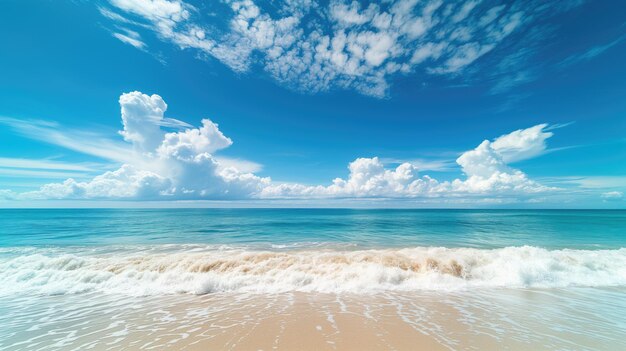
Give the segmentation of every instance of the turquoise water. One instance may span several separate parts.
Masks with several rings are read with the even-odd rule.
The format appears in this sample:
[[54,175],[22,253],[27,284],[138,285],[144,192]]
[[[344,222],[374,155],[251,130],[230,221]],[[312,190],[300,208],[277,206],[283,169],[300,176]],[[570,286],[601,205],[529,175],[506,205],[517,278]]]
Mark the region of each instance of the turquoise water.
[[361,210],[335,209],[63,209],[43,210],[0,210],[0,247],[25,246],[84,246],[170,244],[217,244],[265,248],[276,248],[284,245],[349,244],[355,248],[375,248],[429,246],[485,248],[497,248],[526,245],[552,249],[617,249],[626,246],[626,211],[574,210]]

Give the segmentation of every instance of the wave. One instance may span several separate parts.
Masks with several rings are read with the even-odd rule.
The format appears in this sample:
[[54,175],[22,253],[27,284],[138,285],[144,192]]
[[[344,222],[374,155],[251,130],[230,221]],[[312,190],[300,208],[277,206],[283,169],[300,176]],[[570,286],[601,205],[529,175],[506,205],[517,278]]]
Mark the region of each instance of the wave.
[[90,292],[117,293],[134,295],[191,294],[203,294],[215,292],[252,292],[273,293],[295,291],[369,293],[385,291],[452,290],[480,288],[551,287],[584,286],[596,287],[609,286],[626,286],[626,249],[610,250],[548,250],[536,247],[525,246],[494,249],[420,247],[399,249],[341,251],[337,250],[261,251],[239,250],[214,250],[208,251],[190,250],[166,252],[121,252],[91,254],[87,251],[69,253],[41,250],[30,250],[17,256],[0,256],[0,295],[23,294],[69,294]]

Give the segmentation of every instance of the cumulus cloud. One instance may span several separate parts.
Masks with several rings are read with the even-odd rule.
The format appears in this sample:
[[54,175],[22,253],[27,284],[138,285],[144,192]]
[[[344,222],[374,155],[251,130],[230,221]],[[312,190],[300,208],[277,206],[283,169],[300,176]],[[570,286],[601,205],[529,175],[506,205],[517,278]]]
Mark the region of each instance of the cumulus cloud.
[[[4,191],[1,195],[6,198],[23,199],[128,199],[141,200],[172,199],[279,199],[302,198],[439,198],[522,197],[555,190],[531,180],[521,171],[511,167],[508,163],[537,156],[546,150],[546,140],[552,136],[546,124],[518,130],[491,140],[484,140],[475,148],[461,154],[456,161],[465,178],[441,181],[422,173],[416,164],[405,162],[390,168],[378,157],[358,158],[349,164],[347,178],[335,178],[330,185],[309,186],[301,184],[272,182],[269,177],[259,177],[253,173],[257,165],[251,162],[220,157],[218,152],[232,145],[233,141],[221,132],[217,123],[203,118],[200,127],[194,128],[183,122],[165,117],[167,105],[159,95],[147,95],[140,92],[129,92],[119,98],[123,128],[119,133],[126,142],[128,153],[119,169],[106,172],[87,181],[80,181],[70,178],[63,182],[43,185],[39,190],[22,193]],[[66,140],[62,133],[57,139]],[[78,150],[75,143],[70,146]]]
[[241,171],[234,167],[238,162],[222,164],[212,154],[231,145],[232,141],[223,135],[216,124],[207,119],[202,120],[202,126],[198,128],[187,128],[180,131],[166,132],[163,127],[183,127],[188,124],[163,116],[168,107],[161,97],[155,94],[150,96],[139,92],[132,92],[121,95],[120,101],[123,129],[119,134],[137,151],[118,170],[107,172],[83,183],[70,178],[62,183],[53,183],[45,185],[39,190],[21,194],[17,197],[33,199],[98,198],[134,199],[237,198],[246,197],[255,192],[270,180]]
[[448,181],[439,181],[427,175],[420,176],[417,167],[407,162],[401,164],[394,169],[387,169],[378,157],[358,159],[349,164],[349,175],[347,179],[336,178],[330,186],[306,186],[295,184],[287,184],[269,185],[262,190],[261,197],[277,198],[296,197],[384,197],[388,198],[445,197],[455,197],[480,195],[491,196],[500,196],[513,195],[520,196],[556,190],[531,180],[522,171],[509,167],[505,160],[505,155],[512,155],[514,148],[518,154],[530,157],[528,150],[537,150],[539,143],[545,147],[545,139],[537,138],[513,145],[507,149],[495,145],[509,145],[504,140],[514,140],[521,135],[531,134],[546,127],[546,125],[540,125],[523,130],[519,130],[496,139],[492,142],[485,140],[474,149],[463,153],[456,161],[467,178]]
[[153,152],[161,143],[165,133],[161,127],[164,126],[170,126],[191,127],[182,121],[163,117],[168,105],[156,94],[150,96],[137,92],[131,92],[120,96],[119,103],[121,107],[121,114],[123,125],[123,129],[120,133],[126,141],[131,143],[141,152]]
[[116,171],[111,171],[95,177],[91,181],[85,182],[77,182],[72,177],[61,183],[52,183],[44,185],[37,191],[25,193],[23,197],[33,199],[55,199],[98,198],[131,198],[154,199],[161,195],[168,195],[167,190],[170,186],[169,180],[155,173],[148,171],[138,170],[130,165],[124,165]]
[[398,74],[428,73],[433,74],[456,75],[494,49],[510,36],[539,18],[551,15],[563,6],[533,1],[517,2],[507,5],[495,5],[490,2],[471,0],[446,4],[439,0],[420,1],[412,0],[396,0],[368,4],[347,0],[333,0],[327,3],[308,0],[291,0],[278,3],[247,0],[224,0],[206,5],[217,7],[221,14],[207,19],[203,12],[182,0],[110,0],[110,8],[101,8],[101,13],[119,26],[149,28],[160,38],[183,49],[193,49],[220,61],[237,72],[245,72],[255,63],[278,81],[296,89],[311,92],[323,91],[335,88],[354,89],[364,94],[381,97],[388,93],[391,77]]
[[170,133],[165,134],[157,151],[160,155],[174,155],[183,158],[188,158],[198,154],[206,153],[211,154],[219,150],[230,146],[232,143],[231,139],[224,136],[218,128],[218,125],[207,119],[202,119],[202,127],[193,129],[188,129],[182,132]]

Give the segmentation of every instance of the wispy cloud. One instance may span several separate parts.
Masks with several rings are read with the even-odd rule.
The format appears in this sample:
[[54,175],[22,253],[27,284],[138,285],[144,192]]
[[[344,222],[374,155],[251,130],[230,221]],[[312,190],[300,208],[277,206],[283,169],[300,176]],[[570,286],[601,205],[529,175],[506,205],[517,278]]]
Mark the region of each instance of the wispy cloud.
[[[517,36],[515,41],[511,41],[504,43],[501,51],[496,55],[492,55],[486,63],[487,69],[473,71],[470,78],[474,81],[486,80],[492,84],[488,92],[493,95],[502,94],[506,94],[518,87],[536,80],[545,72],[549,65],[545,60],[537,61],[535,58],[549,39],[554,37],[556,31],[554,26],[543,24],[521,29],[521,33]],[[512,102],[521,96],[518,94]]]
[[592,47],[581,53],[577,53],[570,56],[561,61],[558,65],[563,68],[596,58],[596,57],[601,55],[610,49],[622,43],[626,39],[626,35],[622,35],[622,36],[605,44],[599,45]]
[[558,129],[567,127],[575,123],[575,121],[569,121],[571,122],[562,123],[552,124],[545,128],[545,131],[549,131],[556,130]]
[[37,159],[15,158],[0,157],[0,167],[5,168],[37,169],[48,170],[60,170],[73,171],[92,172],[96,170],[93,164],[72,163],[56,161],[48,159]]
[[23,136],[46,143],[60,146],[81,153],[98,157],[103,159],[124,162],[134,159],[134,150],[127,144],[113,140],[93,131],[74,130],[63,127],[54,122],[39,120],[30,120],[5,117],[0,117],[0,124],[4,124]]
[[142,49],[142,50],[146,48],[146,44],[142,41],[138,35],[134,37],[129,36],[125,34],[115,32],[111,34],[124,43],[128,44],[138,49]]
[[54,171],[48,170],[19,169],[7,168],[0,168],[0,176],[22,177],[29,178],[61,179],[70,178],[85,178],[89,176],[89,173],[81,172]]
[[575,184],[581,188],[592,189],[624,188],[626,188],[626,176],[567,176],[565,177],[561,177],[551,178],[557,181],[564,183]]
[[216,161],[217,160],[221,167],[226,168],[231,167],[237,169],[242,172],[249,173],[255,173],[260,171],[263,169],[263,165],[255,162],[238,158],[225,157],[221,156],[215,156]]
[[457,154],[456,157],[447,159],[418,159],[388,158],[384,157],[380,158],[381,162],[386,165],[396,165],[406,163],[412,164],[415,167],[421,172],[423,171],[427,171],[446,172],[458,170],[458,166],[455,162],[455,158],[459,156]]
[[[246,0],[231,0],[209,5],[201,11],[190,4],[180,0],[151,1],[147,0],[110,0],[111,7],[100,7],[101,14],[119,26],[142,30],[148,27],[160,39],[183,49],[194,49],[223,63],[238,72],[246,72],[253,66],[260,66],[279,82],[298,90],[316,92],[334,89],[355,89],[364,94],[380,97],[387,96],[392,78],[397,75],[435,75],[456,76],[510,39],[512,35],[529,26],[535,21],[552,15],[567,8],[571,0],[552,5],[531,1],[500,5],[474,0],[446,4],[439,0],[423,1],[403,0],[366,4],[357,2],[334,0],[327,3],[311,1],[291,0],[280,3]],[[136,37],[123,34],[122,41],[143,48]],[[205,15],[224,4],[231,9],[227,11],[222,8],[219,16]],[[528,74],[522,74],[509,82],[520,82],[530,79]],[[507,89],[501,83],[495,90]]]
[[0,181],[3,185],[7,185],[7,179],[14,178],[20,179],[20,183],[24,183],[24,179],[40,178],[43,179],[64,179],[69,177],[74,178],[86,178],[91,177],[106,168],[108,165],[90,162],[90,163],[81,162],[77,163],[66,162],[49,159],[38,159],[16,158],[0,157],[0,177],[4,178]]

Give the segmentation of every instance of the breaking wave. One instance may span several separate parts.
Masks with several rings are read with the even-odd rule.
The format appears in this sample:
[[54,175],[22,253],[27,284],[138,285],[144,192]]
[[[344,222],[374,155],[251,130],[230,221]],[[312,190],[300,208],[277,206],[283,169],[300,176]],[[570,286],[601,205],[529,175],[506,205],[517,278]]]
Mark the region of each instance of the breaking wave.
[[106,254],[82,252],[54,252],[43,250],[30,250],[14,256],[4,255],[0,257],[0,295],[31,293],[38,294],[68,294],[90,292],[117,293],[133,295],[192,294],[203,294],[215,292],[250,292],[275,293],[289,291],[371,293],[384,291],[453,290],[477,288],[599,286],[626,286],[626,249],[612,250],[548,250],[536,247],[524,246],[495,249],[453,248],[422,247],[399,249],[341,251],[335,250],[257,251],[228,249],[207,251],[189,250],[165,252],[115,252]]

